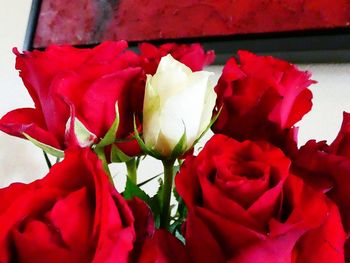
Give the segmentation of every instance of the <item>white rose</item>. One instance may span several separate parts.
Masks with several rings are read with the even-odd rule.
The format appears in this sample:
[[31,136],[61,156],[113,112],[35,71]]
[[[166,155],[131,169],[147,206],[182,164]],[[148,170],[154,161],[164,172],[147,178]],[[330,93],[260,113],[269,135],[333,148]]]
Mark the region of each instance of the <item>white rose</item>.
[[161,59],[157,71],[153,76],[147,75],[146,89],[145,92],[143,114],[143,136],[145,144],[148,148],[156,151],[163,156],[170,156],[185,132],[186,139],[182,154],[192,147],[195,141],[210,124],[213,109],[215,105],[216,97],[214,90],[214,85],[208,79],[215,73],[204,71],[192,72],[190,68],[176,60],[169,54]]

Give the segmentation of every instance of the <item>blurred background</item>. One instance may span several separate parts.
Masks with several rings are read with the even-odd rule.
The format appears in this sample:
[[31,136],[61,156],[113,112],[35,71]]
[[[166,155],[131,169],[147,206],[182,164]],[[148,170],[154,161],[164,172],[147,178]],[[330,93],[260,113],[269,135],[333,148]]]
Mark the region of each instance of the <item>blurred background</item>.
[[[299,145],[304,144],[308,139],[325,140],[332,141],[336,135],[341,123],[343,110],[350,112],[350,62],[341,64],[304,64],[298,65],[301,69],[311,71],[315,80],[319,82],[311,87],[314,94],[313,111],[306,115],[302,121],[298,123],[299,129]],[[0,5],[0,116],[13,109],[23,107],[31,107],[33,104],[22,83],[14,66],[15,57],[12,53],[12,47],[22,49],[31,3],[31,1],[16,0],[8,1],[1,0]],[[4,187],[13,182],[30,182],[35,179],[43,177],[48,170],[41,150],[33,146],[30,142],[10,136],[0,132],[0,187]],[[161,163],[148,158],[140,167],[141,175],[140,182],[161,170]],[[120,165],[113,165],[115,176],[118,182],[118,188],[122,189],[125,179],[124,167]],[[206,69],[216,73],[216,79],[220,76],[222,66],[213,66]],[[156,190],[156,181],[146,186],[152,191]]]

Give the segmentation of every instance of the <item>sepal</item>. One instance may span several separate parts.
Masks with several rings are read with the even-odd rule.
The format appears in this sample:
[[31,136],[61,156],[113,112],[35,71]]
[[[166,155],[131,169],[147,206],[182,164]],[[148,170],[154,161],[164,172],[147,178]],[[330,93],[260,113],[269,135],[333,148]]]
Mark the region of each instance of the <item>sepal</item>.
[[[104,168],[106,172],[110,175],[110,171],[109,171],[107,159],[105,153],[105,147],[114,143],[115,139],[116,133],[118,129],[120,119],[119,116],[119,112],[118,103],[116,102],[115,106],[116,116],[114,121],[109,129],[105,135],[100,141],[99,143],[92,146],[92,147],[94,151],[102,162]],[[111,178],[111,182],[113,181]]]
[[94,144],[94,143],[97,139],[97,137],[94,133],[90,132],[78,118],[74,117],[75,118],[70,117],[67,122],[66,125],[66,136],[69,137],[69,132],[74,132],[74,135],[79,146],[83,148],[88,147],[89,147]]
[[95,147],[98,148],[103,148],[114,143],[116,138],[116,134],[119,126],[120,119],[119,115],[119,111],[118,102],[116,102],[115,107],[116,116],[114,121],[109,129],[105,135],[101,140]]
[[146,145],[140,136],[140,135],[137,128],[135,116],[134,117],[133,121],[134,125],[134,131],[135,135],[134,136],[143,152],[155,158],[160,160],[164,159],[162,155],[156,151],[146,146]]
[[159,152],[147,146],[141,137],[137,129],[135,118],[135,115],[134,118],[134,131],[135,135],[134,136],[143,152],[157,159],[162,160],[174,160],[185,153],[187,149],[187,145],[186,143],[187,139],[186,134],[186,130],[185,128],[184,132],[179,141],[174,148],[170,156],[164,156]]
[[198,143],[201,138],[202,140],[202,138],[212,126],[218,118],[222,110],[222,106],[219,111],[213,116],[209,124],[208,125],[203,131],[198,138],[194,141],[193,146],[194,146]]
[[64,156],[64,151],[61,150],[53,147],[49,145],[43,143],[37,140],[25,133],[22,134],[31,142],[36,146],[40,148],[45,152],[58,158],[63,158]]

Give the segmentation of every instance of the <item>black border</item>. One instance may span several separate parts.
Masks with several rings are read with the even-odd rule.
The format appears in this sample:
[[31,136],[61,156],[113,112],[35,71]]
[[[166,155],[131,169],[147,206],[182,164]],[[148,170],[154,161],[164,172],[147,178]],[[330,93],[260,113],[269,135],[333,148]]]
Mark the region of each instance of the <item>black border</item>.
[[32,3],[28,20],[28,22],[25,37],[23,46],[23,50],[33,50],[33,43],[35,35],[35,31],[37,26],[38,18],[40,11],[42,0],[32,0]]
[[[148,41],[155,44],[160,44],[168,42],[189,43],[199,42],[203,45],[205,49],[213,49],[217,53],[215,64],[222,64],[239,49],[245,49],[260,54],[266,54],[275,56],[296,63],[346,63],[350,62],[350,27],[346,28],[299,31],[294,31],[279,33],[268,33],[246,34],[231,36],[179,39],[171,39],[156,41]],[[33,42],[42,0],[32,0],[32,3],[23,50],[33,50]],[[130,42],[130,47],[135,50],[138,42]],[[95,45],[84,45],[79,47],[90,47]]]

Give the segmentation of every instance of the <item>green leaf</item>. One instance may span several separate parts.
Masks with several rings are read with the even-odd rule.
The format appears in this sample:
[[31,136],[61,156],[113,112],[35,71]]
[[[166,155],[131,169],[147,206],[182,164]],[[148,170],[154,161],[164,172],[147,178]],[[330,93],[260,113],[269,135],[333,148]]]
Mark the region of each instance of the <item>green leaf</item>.
[[35,145],[40,148],[47,153],[54,156],[59,158],[63,158],[64,156],[64,151],[58,149],[46,144],[42,143],[39,141],[33,138],[27,134],[25,133],[23,133],[24,136]]
[[160,209],[163,203],[162,200],[162,196],[164,185],[163,181],[160,177],[158,181],[159,185],[156,195],[155,195],[151,198],[153,199],[155,203],[156,202],[157,202],[159,207]]
[[163,183],[162,179],[159,179],[159,186],[157,192],[151,199],[151,203],[149,204],[153,212],[155,222],[155,226],[158,228],[160,227],[160,223],[162,207],[163,202],[162,201],[163,184]]
[[178,193],[176,190],[176,188],[174,188],[173,191],[174,196],[177,201],[177,209],[176,216],[179,221],[183,222],[187,215],[187,208],[182,198]]
[[179,217],[180,222],[181,221],[185,221],[184,220],[187,216],[187,208],[182,198],[181,198],[178,203],[178,208],[177,213]]
[[163,187],[162,181],[160,180],[159,179],[160,185],[157,194],[152,197],[150,197],[138,186],[134,183],[128,178],[127,177],[126,187],[123,193],[124,198],[127,199],[132,199],[133,197],[137,197],[144,201],[151,209],[153,213],[156,227],[160,227],[161,202],[161,194]]
[[184,244],[185,244],[185,240],[184,236],[181,233],[181,229],[183,222],[177,221],[175,221],[175,222],[171,224],[169,228],[169,232],[171,233],[177,238]]
[[174,171],[175,176],[179,171],[181,167],[182,164],[178,164],[180,165],[174,165],[173,169]]
[[175,197],[177,201],[177,209],[174,219],[173,217],[174,222],[171,225],[169,231],[173,234],[181,241],[184,243],[186,241],[181,233],[181,228],[187,216],[187,208],[183,200],[174,187],[173,192]]
[[175,237],[179,239],[184,245],[185,243],[185,238],[184,237],[179,230],[176,230],[175,233]]
[[95,146],[98,148],[102,148],[106,146],[114,143],[116,134],[118,129],[120,119],[119,117],[119,113],[118,102],[116,102],[115,106],[116,116],[114,121],[102,140]]
[[113,143],[111,151],[111,162],[117,163],[126,162],[131,160],[135,157],[131,157],[127,155],[123,152],[115,145]]
[[176,230],[177,226],[178,228],[178,224],[179,223],[175,222],[171,224],[169,228],[169,232],[173,234]]
[[132,199],[133,197],[137,197],[144,201],[145,201],[149,206],[151,202],[151,198],[139,187],[127,177],[126,185],[123,195],[125,199]]
[[164,174],[163,173],[163,172],[160,173],[142,182],[137,184],[139,187],[143,186],[144,185],[158,177]]

